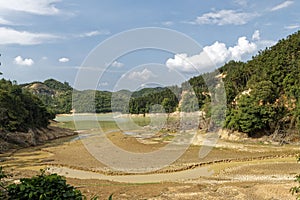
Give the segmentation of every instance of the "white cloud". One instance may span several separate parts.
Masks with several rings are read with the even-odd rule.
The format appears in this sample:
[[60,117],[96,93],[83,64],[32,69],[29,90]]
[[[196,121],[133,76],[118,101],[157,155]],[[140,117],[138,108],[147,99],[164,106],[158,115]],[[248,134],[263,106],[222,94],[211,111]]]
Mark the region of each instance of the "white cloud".
[[149,70],[145,68],[143,71],[139,72],[135,71],[130,73],[129,75],[128,73],[128,78],[134,80],[132,79],[143,80],[145,81],[152,77],[156,77],[154,73]]
[[79,35],[79,37],[91,37],[99,35],[109,35],[110,33],[110,31],[106,30],[98,31],[97,29],[96,31],[92,31],[84,33]]
[[293,4],[295,2],[291,1],[287,0],[289,1],[286,1],[273,7],[272,9],[271,7],[271,11],[276,11],[287,7]]
[[203,71],[210,68],[221,65],[230,60],[235,60],[239,61],[245,56],[253,53],[257,50],[257,46],[255,43],[248,41],[246,37],[240,37],[236,45],[232,47],[227,48],[225,44],[217,41],[213,44],[209,46],[204,47],[202,52],[198,54],[190,56],[186,54],[175,54],[174,58],[170,58],[166,61],[166,65],[168,68],[177,70],[185,72],[192,72]]
[[235,3],[241,6],[246,7],[248,3],[247,0],[234,0],[234,4]]
[[288,29],[296,29],[300,28],[300,25],[288,25],[290,26],[286,26],[283,28]]
[[208,24],[225,25],[233,24],[234,25],[241,25],[245,24],[257,15],[257,14],[241,12],[239,12],[232,10],[221,10],[219,11],[202,14],[204,15],[197,17],[195,21],[191,23],[198,24]]
[[31,58],[26,58],[24,59],[20,56],[18,56],[14,58],[14,63],[18,65],[25,66],[31,66],[35,63],[34,62]]
[[217,40],[213,45],[204,47],[203,50],[203,51],[209,58],[214,64],[219,64],[225,62],[230,56],[230,51],[229,51],[224,43],[219,43]]
[[60,0],[8,0],[0,0],[0,12],[9,11],[18,11],[23,12],[40,15],[55,15],[60,13],[61,11],[56,7],[56,3],[62,1]]
[[230,59],[237,60],[241,60],[244,55],[250,54],[256,51],[257,47],[255,43],[249,42],[246,37],[240,37],[238,40],[238,41],[237,45],[233,47],[229,47],[228,49],[231,55]]
[[108,82],[103,82],[99,83],[99,86],[108,86],[109,85]]
[[70,62],[68,61],[71,59],[64,57],[61,58],[60,57],[58,61],[62,63]]
[[41,33],[35,33],[24,31],[19,31],[9,28],[4,27],[0,27],[0,45],[12,44],[27,45],[33,45],[42,43],[47,42],[51,40],[61,38],[59,37],[51,34]]
[[170,21],[167,21],[160,23],[164,26],[170,26],[174,25],[174,22]]
[[13,23],[0,17],[0,24],[5,25],[13,25]]
[[115,61],[110,65],[113,67],[118,67],[119,68],[124,66],[124,63],[118,62],[119,61]]
[[252,38],[252,40],[260,40],[260,34],[259,30],[257,30],[253,33]]

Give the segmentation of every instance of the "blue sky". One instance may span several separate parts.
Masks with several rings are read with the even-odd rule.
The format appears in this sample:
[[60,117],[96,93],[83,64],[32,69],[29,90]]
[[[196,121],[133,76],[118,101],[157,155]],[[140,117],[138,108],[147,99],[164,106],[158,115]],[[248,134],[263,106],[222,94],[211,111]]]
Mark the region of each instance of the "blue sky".
[[[189,63],[193,63],[196,67],[205,64],[201,61],[203,52],[209,56],[215,68],[231,60],[240,60],[244,61],[250,58],[259,50],[272,45],[282,38],[297,31],[300,27],[300,2],[295,0],[266,0],[262,1],[252,0],[173,0],[167,1],[155,0],[149,1],[127,0],[89,0],[85,1],[67,0],[0,0],[0,48],[2,65],[0,69],[3,73],[3,78],[15,80],[19,83],[35,81],[42,81],[48,78],[54,78],[61,81],[66,81],[74,85],[79,68],[91,51],[101,42],[121,32],[136,28],[149,27],[158,27],[171,29],[181,32],[194,39],[203,47],[203,51],[195,52],[191,55],[187,52],[179,52],[175,55],[170,53],[145,50],[122,56],[113,62],[110,67],[114,73],[105,73],[96,87],[105,90],[111,90],[116,87],[116,82],[127,78],[127,82],[138,82],[139,86],[150,85],[157,80],[158,74],[167,74],[169,70],[174,70],[188,78],[197,74],[190,71]],[[179,84],[183,79],[170,78],[169,84]],[[146,63],[157,63],[148,68]],[[130,86],[122,85],[128,89],[135,89]]]

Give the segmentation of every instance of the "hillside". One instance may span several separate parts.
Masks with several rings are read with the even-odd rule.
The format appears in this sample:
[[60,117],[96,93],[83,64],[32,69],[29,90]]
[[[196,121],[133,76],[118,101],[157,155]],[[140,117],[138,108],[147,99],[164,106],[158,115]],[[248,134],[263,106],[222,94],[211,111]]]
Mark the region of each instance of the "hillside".
[[71,103],[73,88],[66,82],[62,83],[56,80],[52,79],[48,79],[43,82],[34,82],[26,84],[24,84],[20,85],[24,88],[28,90],[35,95],[37,95],[46,106],[47,104],[48,111],[49,111],[56,114],[61,113],[68,113],[70,112],[72,108]]
[[[271,135],[271,134],[284,136],[295,133],[299,135],[300,121],[300,103],[299,101],[300,91],[300,31],[280,41],[274,46],[261,51],[247,63],[231,61],[218,69],[224,82],[227,98],[227,111],[225,127],[229,129],[247,133],[251,136]],[[203,83],[203,79],[200,75],[189,80],[190,84],[193,85],[199,97],[203,96],[202,93],[208,91]],[[204,97],[199,103],[202,109],[208,97]]]
[[56,90],[42,83],[38,82],[28,85],[17,85],[16,82],[12,82],[1,78],[0,83],[0,154],[12,150],[44,143],[46,141],[61,137],[69,136],[76,134],[72,131],[55,127],[49,125],[51,120],[55,118],[55,114],[49,111],[49,105],[45,106],[44,102],[36,95],[47,95],[52,96],[56,95]]
[[[300,103],[299,99],[300,93],[300,31],[287,37],[287,39],[281,40],[274,46],[261,52],[247,63],[240,63],[230,62],[219,70],[226,75],[224,81],[226,86],[227,98],[229,110],[226,122],[226,127],[251,134],[259,132],[266,134],[283,134],[295,131],[299,133],[300,123]],[[243,91],[249,91],[248,94]]]
[[[231,61],[221,67],[216,71],[191,78],[188,82],[182,83],[181,87],[174,86],[163,88],[145,88],[132,93],[126,90],[119,91],[114,93],[106,91],[94,91],[90,90],[82,91],[75,91],[73,95],[76,97],[75,103],[79,102],[76,112],[92,112],[103,113],[112,111],[111,104],[112,94],[114,99],[114,111],[136,114],[151,112],[152,105],[161,104],[166,112],[173,112],[179,110],[186,112],[194,111],[200,109],[206,112],[207,121],[209,121],[212,112],[211,103],[211,94],[206,82],[217,78],[223,80],[226,92],[227,108],[226,119],[224,127],[233,131],[238,131],[246,133],[250,136],[272,135],[270,134],[285,136],[287,133],[292,134],[299,134],[300,122],[300,105],[299,101],[300,89],[300,31],[280,41],[272,47],[261,51],[248,62],[241,62]],[[53,79],[49,79],[42,83],[36,82],[24,85],[23,86],[39,96],[42,101],[48,106],[48,109],[55,113],[69,113],[72,109],[72,94],[73,90],[68,83],[61,83]],[[83,103],[85,98],[94,98],[95,94],[95,108],[91,105],[86,105]],[[191,85],[198,99],[194,99],[189,96],[188,85]],[[123,101],[124,97],[127,98],[130,96],[129,105],[124,105]],[[222,107],[216,109],[226,109]],[[218,77],[215,76],[220,73]]]
[[[188,97],[184,97],[184,94],[188,95],[188,85],[191,85],[197,97],[198,107],[207,113],[207,120],[208,122],[212,113],[219,109],[224,109],[215,106],[211,109],[211,92],[213,88],[209,90],[206,83],[222,78],[226,92],[227,107],[226,120],[222,127],[235,131],[243,132],[253,137],[259,137],[263,135],[274,135],[274,137],[286,137],[286,135],[299,135],[300,123],[300,104],[299,100],[300,92],[300,31],[280,41],[272,47],[261,51],[248,62],[241,62],[231,61],[224,65],[214,72],[200,75],[192,78],[181,85],[179,99],[173,99],[175,101],[171,106],[173,111],[177,109],[183,111],[194,111],[194,107],[195,102]],[[130,110],[131,113],[137,113],[148,112],[148,101],[154,99],[155,92],[151,92],[141,97],[131,99],[134,110]],[[185,99],[190,100],[179,106],[179,101]],[[167,96],[163,96],[172,99],[172,95]]]
[[26,132],[30,129],[40,128],[44,128],[48,126],[49,120],[54,118],[55,116],[49,112],[45,106],[39,98],[26,90],[23,90],[21,86],[16,85],[16,84],[6,80],[2,79],[0,81],[0,132],[11,131],[9,132],[18,131],[22,131]]

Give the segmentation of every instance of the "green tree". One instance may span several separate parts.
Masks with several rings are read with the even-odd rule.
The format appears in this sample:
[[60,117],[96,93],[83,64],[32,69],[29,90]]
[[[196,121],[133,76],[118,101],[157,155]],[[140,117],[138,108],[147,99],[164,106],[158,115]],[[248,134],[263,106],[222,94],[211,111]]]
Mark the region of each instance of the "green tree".
[[279,105],[274,104],[276,97],[275,88],[272,82],[268,81],[262,81],[252,86],[253,89],[250,88],[245,94],[240,94],[236,100],[236,104],[235,108],[231,109],[227,117],[226,121],[227,127],[232,129],[241,131],[249,134],[250,136],[257,132],[264,131],[269,131],[269,135],[275,127],[276,121],[281,118],[284,113],[284,108]]
[[199,106],[198,108],[199,102],[198,104],[198,99],[195,95],[194,93],[188,92],[187,93],[183,95],[181,102],[181,104],[180,111],[185,112],[192,112],[199,111]]
[[49,120],[56,117],[48,112],[45,106],[39,98],[31,93],[12,82],[2,79],[0,82],[0,130],[9,131],[26,131],[30,128],[44,128],[49,124]]
[[168,114],[175,111],[175,109],[176,101],[175,103],[172,99],[168,98],[164,98],[161,104],[165,110]]
[[4,171],[1,165],[0,168],[0,199],[7,199],[7,183],[3,180],[9,176],[4,172]]

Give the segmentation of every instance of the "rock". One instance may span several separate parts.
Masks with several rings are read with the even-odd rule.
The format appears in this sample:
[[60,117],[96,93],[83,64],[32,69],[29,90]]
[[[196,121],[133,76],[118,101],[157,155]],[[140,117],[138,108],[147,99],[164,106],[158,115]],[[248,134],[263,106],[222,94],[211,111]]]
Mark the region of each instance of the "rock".
[[225,130],[220,130],[219,133],[220,139],[232,141],[242,141],[248,139],[248,135],[245,133],[243,133],[235,131],[234,132],[224,129]]
[[5,152],[13,149],[17,149],[21,147],[26,147],[33,146],[44,143],[44,142],[58,138],[68,136],[75,135],[76,133],[70,130],[56,127],[48,127],[50,128],[40,129],[31,129],[27,132],[0,132],[0,152]]

